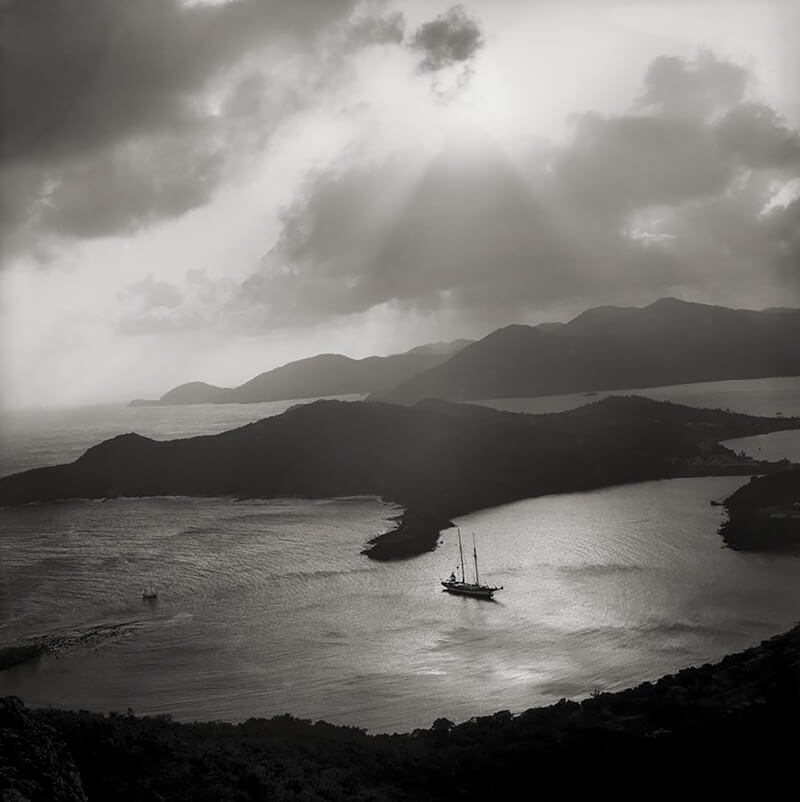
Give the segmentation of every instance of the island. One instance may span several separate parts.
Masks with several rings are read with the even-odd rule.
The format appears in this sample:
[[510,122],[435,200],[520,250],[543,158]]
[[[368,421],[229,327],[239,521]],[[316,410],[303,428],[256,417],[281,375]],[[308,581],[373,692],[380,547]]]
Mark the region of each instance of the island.
[[687,669],[618,693],[594,691],[581,701],[567,700],[515,714],[505,710],[456,724],[440,717],[428,728],[395,735],[370,735],[359,729],[297,719],[288,715],[239,723],[211,722],[176,723],[167,716],[138,717],[131,711],[106,715],[55,709],[30,710],[14,697],[0,699],[0,799],[63,802],[158,800],[305,800],[309,802],[378,802],[513,799],[572,800],[784,799],[789,794],[796,760],[797,724],[800,714],[800,626],[795,628],[717,663]]
[[566,412],[537,415],[503,412],[478,406],[427,400],[410,407],[376,402],[317,401],[217,435],[159,442],[130,432],[94,446],[73,463],[23,472],[0,479],[0,506],[74,498],[173,495],[246,498],[378,496],[404,509],[393,530],[376,537],[365,550],[368,557],[383,560],[407,558],[436,548],[440,532],[454,517],[508,502],[541,495],[593,489],[634,482],[688,476],[764,474],[784,467],[779,464],[754,461],[723,446],[720,441],[785,429],[800,429],[800,418],[764,418],[631,397],[610,397]]

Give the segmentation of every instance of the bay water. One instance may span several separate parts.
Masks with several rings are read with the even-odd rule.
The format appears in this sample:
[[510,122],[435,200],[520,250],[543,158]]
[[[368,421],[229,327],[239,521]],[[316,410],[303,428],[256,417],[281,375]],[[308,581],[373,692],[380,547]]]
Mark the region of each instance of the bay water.
[[[438,583],[458,562],[455,530],[444,531],[438,550],[411,560],[381,565],[359,554],[369,538],[388,528],[397,509],[376,499],[235,501],[230,499],[159,498],[69,502],[0,509],[0,650],[36,642],[49,646],[40,659],[0,672],[0,695],[15,694],[32,705],[170,714],[179,719],[242,719],[283,713],[364,727],[372,731],[401,731],[430,724],[441,715],[456,721],[505,709],[516,711],[568,697],[621,688],[721,656],[783,630],[800,617],[800,560],[790,556],[747,554],[724,549],[716,531],[723,512],[708,503],[733,493],[746,477],[713,477],[655,482],[528,500],[478,512],[456,521],[469,544],[475,533],[482,574],[505,589],[491,602],[447,595]],[[52,412],[3,430],[3,466],[69,461],[103,437],[131,430],[152,436],[180,436],[217,431],[282,411],[286,406],[243,405]],[[778,396],[785,415],[800,414],[800,379],[715,384],[699,395],[706,405],[774,415]],[[743,445],[782,456],[792,454],[794,433],[777,433]],[[143,602],[140,590],[151,581],[159,592],[156,604]],[[675,401],[698,388],[674,388]],[[58,422],[71,415],[73,429]]]

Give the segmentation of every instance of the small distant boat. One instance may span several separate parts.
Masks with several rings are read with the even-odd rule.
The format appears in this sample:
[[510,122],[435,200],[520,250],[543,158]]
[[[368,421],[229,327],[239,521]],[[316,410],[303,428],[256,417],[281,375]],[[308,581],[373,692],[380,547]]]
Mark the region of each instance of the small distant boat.
[[474,534],[473,535],[473,551],[475,575],[475,582],[467,582],[465,574],[464,560],[460,529],[458,529],[458,537],[460,561],[460,579],[454,570],[448,579],[441,582],[446,591],[453,594],[464,595],[491,599],[496,591],[502,590],[503,586],[493,586],[481,584],[479,577],[477,555]]
[[145,601],[153,601],[157,600],[158,596],[157,592],[154,588],[151,581],[147,587],[142,589],[142,599]]

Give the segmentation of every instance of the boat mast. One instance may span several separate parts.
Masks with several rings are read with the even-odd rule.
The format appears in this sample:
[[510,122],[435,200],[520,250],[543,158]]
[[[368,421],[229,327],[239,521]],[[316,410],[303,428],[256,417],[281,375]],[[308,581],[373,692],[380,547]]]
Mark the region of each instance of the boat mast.
[[458,537],[459,549],[461,569],[461,578],[462,582],[466,582],[465,577],[464,561],[462,545],[461,537],[460,532],[460,528],[457,529]]
[[478,570],[477,553],[475,543],[475,536],[473,531],[473,550],[475,570],[475,584],[479,586],[479,577]]

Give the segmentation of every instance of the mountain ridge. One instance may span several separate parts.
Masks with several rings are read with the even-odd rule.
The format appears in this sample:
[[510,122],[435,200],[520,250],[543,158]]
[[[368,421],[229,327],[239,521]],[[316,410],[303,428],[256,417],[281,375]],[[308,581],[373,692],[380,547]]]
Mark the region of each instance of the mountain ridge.
[[406,380],[389,391],[370,394],[370,399],[409,404],[427,396],[459,401],[511,397],[528,397],[714,381],[800,375],[800,310],[772,309],[760,311],[729,308],[665,298],[644,307],[596,307],[559,326],[514,324],[498,329],[460,350],[446,361]]
[[339,354],[326,353],[293,361],[257,375],[236,387],[221,387],[200,381],[187,382],[170,389],[157,400],[137,399],[130,402],[130,406],[157,406],[228,403],[250,403],[355,394],[364,394],[387,388],[423,370],[440,363],[472,341],[459,339],[446,342],[429,343],[413,348],[406,352],[383,357],[373,356],[355,359]]

